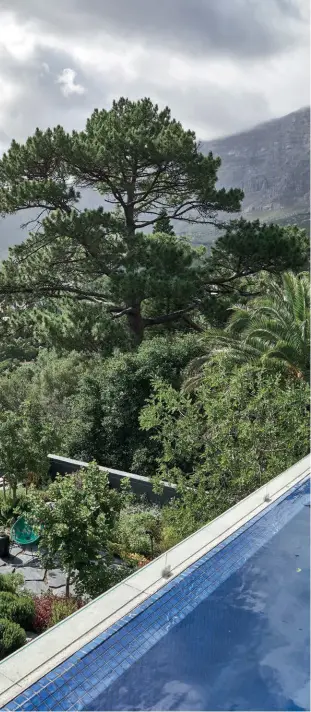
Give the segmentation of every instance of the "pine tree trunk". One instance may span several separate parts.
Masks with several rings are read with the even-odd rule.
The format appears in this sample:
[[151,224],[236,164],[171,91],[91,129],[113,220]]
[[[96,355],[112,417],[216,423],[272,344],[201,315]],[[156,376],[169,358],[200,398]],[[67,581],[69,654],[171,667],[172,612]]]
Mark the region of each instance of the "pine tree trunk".
[[138,345],[143,341],[145,324],[144,319],[141,314],[140,305],[133,307],[132,311],[127,316],[128,325],[130,330],[134,337],[136,342]]

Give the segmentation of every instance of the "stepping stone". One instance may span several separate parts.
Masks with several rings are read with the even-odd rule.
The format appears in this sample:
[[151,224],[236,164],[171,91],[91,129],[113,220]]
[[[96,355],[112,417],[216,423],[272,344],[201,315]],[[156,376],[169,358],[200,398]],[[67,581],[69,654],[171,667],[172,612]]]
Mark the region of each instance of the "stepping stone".
[[57,588],[64,587],[66,583],[66,574],[60,569],[53,569],[49,571],[48,570],[47,578],[47,582],[49,587],[53,588]]
[[32,567],[26,566],[28,567],[23,567],[19,569],[20,573],[22,573],[26,582],[31,581],[43,581],[44,577],[44,569],[40,568]]
[[12,556],[8,559],[8,563],[15,566],[16,568],[20,568],[26,565],[29,566],[31,561],[31,560],[30,556],[23,553],[20,553],[20,554],[16,556]]
[[32,593],[35,595],[40,595],[47,592],[48,588],[46,584],[42,581],[32,580],[33,581],[29,581],[25,582],[24,586],[24,590]]
[[30,567],[33,568],[42,568],[42,564],[40,558],[38,557],[32,559],[31,557],[27,557],[27,562],[26,560],[25,565]]
[[19,555],[23,553],[23,549],[21,547],[17,546],[12,546],[10,549],[10,556],[14,557]]

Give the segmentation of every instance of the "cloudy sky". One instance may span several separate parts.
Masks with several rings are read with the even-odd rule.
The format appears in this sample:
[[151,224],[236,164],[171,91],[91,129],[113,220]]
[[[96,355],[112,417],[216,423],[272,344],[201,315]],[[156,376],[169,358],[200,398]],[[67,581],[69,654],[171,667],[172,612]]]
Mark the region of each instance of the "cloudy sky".
[[82,128],[86,118],[94,107],[109,107],[113,98],[123,95],[134,99],[147,95],[162,105],[169,104],[175,117],[187,127],[195,129],[200,138],[211,138],[236,132],[265,120],[288,113],[309,103],[309,37],[308,0],[35,0],[34,0],[0,0],[0,151],[14,138],[22,140],[39,126],[43,128],[61,123],[67,128]]

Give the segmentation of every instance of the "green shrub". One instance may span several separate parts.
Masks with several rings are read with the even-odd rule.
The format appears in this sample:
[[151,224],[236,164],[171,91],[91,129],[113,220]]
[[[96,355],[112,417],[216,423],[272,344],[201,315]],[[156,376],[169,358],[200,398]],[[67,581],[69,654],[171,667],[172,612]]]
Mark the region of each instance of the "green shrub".
[[20,625],[24,628],[28,630],[32,628],[35,612],[35,607],[33,599],[28,595],[19,596],[16,594],[9,592],[2,591],[0,594],[0,618],[6,618]]
[[0,618],[0,658],[2,659],[22,646],[26,643],[26,634],[22,627],[16,623],[4,618]]
[[0,497],[0,505],[1,525],[9,527],[18,517],[26,512],[27,506],[27,499],[26,490],[22,487],[20,487],[17,492],[17,494],[15,502],[10,494],[7,494],[5,500],[3,496],[3,491]]
[[72,614],[80,608],[82,604],[77,599],[73,598],[65,598],[62,600],[55,600],[52,604],[51,615],[49,623],[49,627],[52,627]]
[[141,554],[149,559],[152,554],[158,553],[158,546],[161,535],[161,528],[160,511],[158,507],[146,507],[142,505],[134,505],[123,508],[120,513],[120,517],[114,532],[114,542],[118,545],[115,554],[117,550],[129,553]]
[[172,523],[168,523],[163,526],[161,541],[160,546],[162,552],[166,551],[179,543],[183,537],[182,532],[181,534],[180,528]]
[[0,574],[0,592],[18,593],[20,587],[24,582],[24,578],[22,574],[18,573],[11,573],[7,574]]

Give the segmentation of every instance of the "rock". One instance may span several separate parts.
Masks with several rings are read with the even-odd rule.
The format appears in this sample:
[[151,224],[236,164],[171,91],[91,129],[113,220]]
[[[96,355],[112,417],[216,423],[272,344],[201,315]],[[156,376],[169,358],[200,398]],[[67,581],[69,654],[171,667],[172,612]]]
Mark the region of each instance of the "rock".
[[38,544],[34,544],[30,546],[24,547],[23,551],[25,555],[32,556],[33,556],[37,553],[38,549]]
[[54,569],[49,571],[48,570],[47,578],[47,582],[49,587],[53,588],[57,588],[64,587],[66,583],[66,574],[60,569]]
[[26,641],[27,643],[30,642],[36,638],[39,634],[33,631],[30,631],[26,633]]
[[[51,592],[56,596],[61,596],[65,597],[66,593],[66,587],[64,586],[57,588],[51,588]],[[69,589],[69,593],[71,596],[75,596],[76,595],[74,585],[71,585]]]

